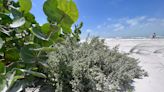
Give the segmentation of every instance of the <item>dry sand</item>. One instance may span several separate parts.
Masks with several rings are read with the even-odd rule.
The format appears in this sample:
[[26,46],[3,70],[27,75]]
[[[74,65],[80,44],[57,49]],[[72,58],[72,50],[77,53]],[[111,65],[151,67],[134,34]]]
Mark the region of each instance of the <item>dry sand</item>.
[[135,79],[134,81],[135,92],[164,92],[164,39],[106,39],[106,44],[111,48],[117,45],[119,45],[119,50],[124,53],[129,53],[130,51],[133,52],[129,55],[132,57],[139,59],[140,62],[139,65],[148,72],[148,77],[144,77],[143,79]]

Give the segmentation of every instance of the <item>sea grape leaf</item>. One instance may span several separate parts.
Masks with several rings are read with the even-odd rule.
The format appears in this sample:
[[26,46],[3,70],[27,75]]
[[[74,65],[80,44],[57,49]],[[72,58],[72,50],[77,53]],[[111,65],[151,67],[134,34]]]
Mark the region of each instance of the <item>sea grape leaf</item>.
[[12,19],[7,15],[2,13],[0,13],[0,24],[4,25],[9,24],[13,23],[12,22]]
[[59,38],[60,32],[61,31],[57,30],[53,32],[52,32],[50,36],[49,37],[48,41],[39,39],[36,37],[34,38],[34,42],[38,44],[40,44],[40,46],[47,47],[51,46],[52,45],[56,42],[57,42],[60,37]]
[[16,61],[18,61],[20,57],[19,55],[19,51],[15,48],[9,48],[11,49],[7,49],[6,53],[5,51],[6,55],[5,53],[5,59],[8,61],[13,61],[11,62]]
[[44,32],[42,32],[40,27],[36,27],[32,28],[32,33],[38,38],[44,40],[48,40],[48,37],[44,34],[42,33]]
[[20,11],[24,11],[26,13],[30,11],[32,7],[32,3],[31,0],[19,0],[20,7]]
[[78,12],[77,8],[75,4],[72,0],[47,0],[44,4],[43,9],[45,13],[48,17],[49,21],[52,21],[53,20],[59,24],[63,25],[61,26],[63,27],[64,25],[64,27],[69,25],[70,28],[71,26],[78,18]]
[[0,28],[0,32],[1,32],[9,36],[10,36],[10,31],[8,31],[5,29],[1,27]]
[[78,10],[75,3],[74,4],[73,0],[57,0],[58,2],[58,8],[68,15],[74,22],[77,21],[79,15],[78,14]]
[[46,75],[45,74],[33,71],[22,69],[17,69],[23,72],[25,72],[33,75],[34,76],[42,78],[46,78]]
[[35,16],[30,13],[26,13],[25,15],[24,13],[24,16],[27,22],[28,21],[32,23],[36,23],[35,18]]
[[13,24],[10,24],[10,27],[15,28],[19,27],[25,24],[25,18],[23,17],[16,19],[11,23]]
[[51,28],[51,25],[48,23],[46,23],[42,25],[41,28],[42,32],[46,34],[50,34],[51,30],[50,32]]
[[5,74],[6,70],[5,66],[0,60],[0,75],[3,74]]
[[41,47],[43,48],[32,49],[35,51],[39,51],[50,52],[58,50],[56,48],[46,47]]
[[30,50],[30,46],[25,46],[21,48],[20,55],[23,61],[27,63],[35,63],[36,61],[36,55],[37,55],[34,51]]
[[43,6],[43,10],[44,12],[47,16],[49,21],[52,22],[53,21],[54,22],[58,22],[59,23],[62,18],[62,14],[63,16],[62,12],[63,11],[61,11],[57,8],[58,4],[57,0],[49,0],[45,1],[45,2]]
[[56,42],[56,41],[59,37],[60,33],[60,27],[59,27],[55,25],[51,25],[50,23],[47,23],[41,26],[41,30],[39,30],[43,32],[41,33],[44,33],[45,36],[46,34],[47,40],[44,40],[40,39],[37,37],[34,38],[34,42],[40,44],[42,46],[48,47]]
[[22,12],[20,12],[20,11],[16,9],[11,7],[11,10],[10,10],[12,14],[12,16],[15,18],[13,19],[18,19],[22,17]]

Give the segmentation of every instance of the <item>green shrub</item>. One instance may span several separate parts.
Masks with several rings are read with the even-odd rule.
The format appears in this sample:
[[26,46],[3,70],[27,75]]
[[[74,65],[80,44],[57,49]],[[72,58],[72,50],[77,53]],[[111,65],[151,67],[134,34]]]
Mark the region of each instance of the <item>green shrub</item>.
[[141,78],[145,73],[138,65],[138,63],[136,59],[128,57],[126,54],[122,54],[118,52],[117,47],[112,49],[110,49],[106,46],[104,44],[104,40],[99,40],[98,38],[94,38],[90,41],[87,41],[83,43],[81,43],[75,44],[70,41],[64,44],[57,44],[53,46],[58,50],[49,54],[48,64],[49,64],[48,75],[50,82],[55,88],[55,92],[114,92],[131,91],[133,90],[132,83],[134,78]]

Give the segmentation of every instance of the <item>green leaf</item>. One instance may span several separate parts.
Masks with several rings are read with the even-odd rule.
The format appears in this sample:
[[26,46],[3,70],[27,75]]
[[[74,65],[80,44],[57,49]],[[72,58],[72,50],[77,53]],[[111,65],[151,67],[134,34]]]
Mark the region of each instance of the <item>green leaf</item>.
[[53,31],[50,37],[49,35],[49,40],[48,41],[39,39],[35,37],[34,40],[34,42],[41,45],[41,46],[48,47],[52,45],[56,42],[57,42],[60,37],[59,38],[60,33],[61,32],[57,30],[57,32],[56,30],[53,34]]
[[6,85],[6,80],[5,76],[2,76],[1,74],[0,79],[0,92],[4,92],[3,91]]
[[58,50],[56,48],[48,47],[41,47],[43,48],[32,49],[35,51],[41,51],[50,52]]
[[4,25],[11,24],[12,23],[12,19],[7,15],[2,13],[0,13],[0,24]]
[[41,28],[39,27],[36,27],[32,28],[32,33],[38,38],[44,40],[48,40],[48,37],[42,33]]
[[1,27],[0,28],[0,32],[1,32],[9,36],[10,36],[10,31],[8,31],[5,29]]
[[6,72],[6,68],[4,64],[0,61],[0,76],[5,74]]
[[74,4],[73,0],[57,0],[58,2],[58,8],[68,15],[74,22],[77,21],[78,17],[78,10],[75,3]]
[[24,17],[20,17],[22,18],[15,19],[11,25],[10,23],[10,27],[15,28],[19,27],[25,24],[25,18]]
[[44,67],[42,68],[49,68],[49,64],[48,66],[47,62],[39,62],[40,65]]
[[63,15],[62,11],[60,11],[57,7],[58,3],[57,0],[49,0],[45,1],[45,2],[43,6],[44,13],[48,16],[49,21],[53,22],[51,21],[55,22],[59,22],[62,18],[62,14]]
[[5,55],[5,59],[8,61],[15,62],[13,61],[18,61],[20,57],[19,55],[19,51],[15,48],[11,48],[7,49],[8,50],[4,53],[7,53]]
[[12,85],[13,85],[13,84],[15,81],[14,77],[16,73],[16,71],[9,71],[8,73],[7,71],[6,78],[8,87]]
[[35,16],[34,15],[30,13],[26,13],[25,15],[24,13],[24,16],[27,22],[28,21],[32,23],[35,23],[36,21],[35,20]]
[[34,42],[40,44],[41,46],[45,46],[48,47],[56,42],[56,41],[59,37],[60,33],[60,27],[59,27],[55,25],[51,25],[48,23],[44,24],[42,27],[41,25],[41,29],[39,28],[38,28],[43,35],[44,32],[45,38],[44,39],[46,40],[41,39],[41,36],[39,39],[39,36],[34,38]]
[[0,50],[2,48],[4,41],[3,42],[2,38],[0,38]]
[[72,25],[76,20],[77,22],[78,16],[78,10],[75,4],[72,0],[47,0],[44,4],[43,9],[46,15],[48,16],[49,20],[50,21],[54,20],[54,21],[58,23],[58,24],[63,21],[67,23],[68,24]]
[[56,32],[60,30],[60,27],[56,26],[57,25],[52,25],[49,23],[45,23],[45,24],[41,26],[41,31],[45,34],[47,35],[48,39]]
[[25,72],[33,75],[34,76],[42,78],[47,78],[45,74],[41,73],[28,70],[22,69],[17,69],[23,72]]
[[20,55],[22,59],[25,63],[35,63],[36,61],[36,53],[33,51],[29,49],[32,47],[28,46],[24,46],[26,47],[21,48]]
[[78,10],[75,4],[72,0],[47,0],[44,4],[43,9],[45,13],[48,17],[48,21],[53,23],[57,23],[63,30],[64,33],[67,34],[72,32],[71,27],[74,22],[75,24],[75,20],[76,22],[78,18]]
[[26,13],[30,11],[32,7],[32,3],[31,0],[19,0],[20,8],[20,10],[25,12]]
[[46,34],[50,34],[51,30],[50,32],[51,28],[51,25],[48,23],[46,23],[42,25],[41,28],[42,32]]
[[[10,71],[5,75],[7,76],[1,76],[0,79],[0,92],[20,92],[19,89],[20,91],[20,87],[17,86],[19,85],[16,85],[17,81],[16,83],[17,79],[20,79],[20,76],[15,76],[15,72],[16,74],[15,70],[14,72]],[[22,85],[24,84],[22,83],[21,83]]]
[[12,15],[14,18],[14,19],[18,19],[18,18],[22,17],[22,13],[18,10],[14,8],[11,7],[11,11]]

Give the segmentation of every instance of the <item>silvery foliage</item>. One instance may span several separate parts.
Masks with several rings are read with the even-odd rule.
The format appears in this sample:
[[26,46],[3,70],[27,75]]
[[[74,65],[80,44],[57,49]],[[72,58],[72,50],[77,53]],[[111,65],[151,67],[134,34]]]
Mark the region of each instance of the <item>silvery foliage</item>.
[[48,70],[49,76],[49,78],[51,82],[54,86],[56,90],[54,91],[59,92],[125,92],[129,91],[128,92],[133,90],[132,83],[134,78],[141,78],[145,73],[138,65],[138,63],[136,59],[128,57],[126,54],[123,54],[119,53],[117,47],[116,48],[110,49],[106,46],[104,44],[104,40],[99,40],[98,38],[94,38],[89,41],[87,41],[83,43],[74,44],[73,42],[69,41],[67,43],[61,44],[57,44],[53,47],[57,48],[57,51],[50,53],[49,56],[48,62],[50,66]]

